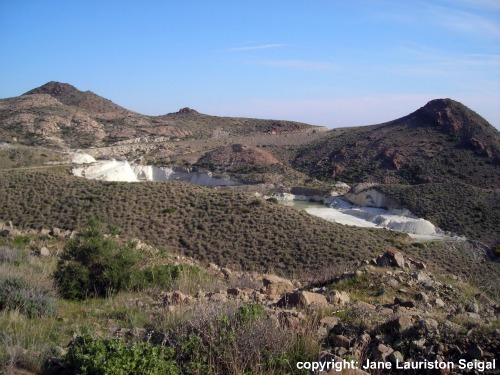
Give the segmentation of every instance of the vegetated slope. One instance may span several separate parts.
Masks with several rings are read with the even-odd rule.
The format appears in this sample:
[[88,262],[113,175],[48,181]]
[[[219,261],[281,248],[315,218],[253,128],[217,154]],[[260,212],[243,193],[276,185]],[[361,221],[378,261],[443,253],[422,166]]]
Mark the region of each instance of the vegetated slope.
[[317,178],[350,182],[402,183],[411,184],[433,182],[463,182],[480,187],[493,188],[500,186],[500,139],[499,132],[479,115],[458,102],[448,99],[436,99],[408,116],[379,125],[333,130],[330,136],[302,148],[292,164],[299,169]]
[[189,108],[182,109],[178,112],[160,116],[148,116],[139,114],[121,107],[89,91],[83,92],[66,83],[51,82],[32,90],[19,97],[0,100],[0,141],[17,142],[28,145],[47,145],[61,147],[81,147],[100,146],[131,139],[146,141],[174,138],[188,138],[197,139],[266,133],[272,135],[326,130],[320,127],[289,121],[261,120],[210,116],[201,114]]
[[61,162],[63,157],[62,154],[51,149],[18,145],[14,146],[13,145],[0,143],[0,169],[40,166],[52,162]]
[[287,207],[271,203],[248,194],[226,191],[218,191],[180,183],[127,183],[103,182],[76,178],[65,173],[50,171],[0,171],[0,219],[9,220],[21,227],[47,228],[54,226],[70,229],[81,227],[88,216],[94,215],[103,222],[123,229],[125,235],[138,237],[159,246],[203,260],[245,269],[273,269],[283,273],[317,270],[326,267],[342,270],[355,260],[368,259],[384,250],[390,242],[389,238],[404,238],[404,235],[384,230],[370,230],[334,224]]
[[479,240],[491,247],[500,247],[500,234],[499,230],[500,220],[500,190],[488,190],[464,185],[447,183],[449,184],[426,184],[410,186],[406,185],[381,185],[376,188],[394,199],[420,217],[424,217],[443,229],[463,235],[471,239]]

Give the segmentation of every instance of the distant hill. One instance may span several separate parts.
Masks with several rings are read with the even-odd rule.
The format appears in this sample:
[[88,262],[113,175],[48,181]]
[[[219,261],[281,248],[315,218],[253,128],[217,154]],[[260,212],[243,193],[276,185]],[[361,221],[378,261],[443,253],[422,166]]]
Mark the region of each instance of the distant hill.
[[341,180],[349,183],[356,182],[398,183],[413,184],[436,182],[442,183],[453,182],[467,183],[481,187],[492,188],[500,186],[500,139],[499,132],[483,118],[462,104],[450,99],[437,99],[428,103],[423,107],[409,115],[393,121],[378,125],[331,130],[329,136],[301,148],[293,162],[293,166],[317,178],[328,180]]
[[223,117],[205,115],[188,108],[184,108],[177,112],[161,116],[146,116],[121,107],[111,101],[89,91],[84,92],[66,83],[50,82],[17,97],[0,100],[0,141],[21,143],[27,145],[47,145],[61,148],[70,147],[92,147],[109,145],[120,141],[131,140],[142,142],[170,139],[199,139],[258,134],[286,134],[318,131],[327,129],[296,122]]

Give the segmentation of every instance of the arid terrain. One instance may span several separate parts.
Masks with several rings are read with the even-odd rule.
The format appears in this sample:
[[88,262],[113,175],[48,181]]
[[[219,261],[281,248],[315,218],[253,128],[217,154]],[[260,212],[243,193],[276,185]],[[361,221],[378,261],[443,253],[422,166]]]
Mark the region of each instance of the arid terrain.
[[[500,136],[498,130],[465,105],[450,99],[435,99],[407,116],[383,124],[333,129],[289,121],[209,116],[187,107],[162,116],[148,116],[130,111],[89,91],[83,92],[66,83],[50,82],[20,96],[0,100],[0,370],[10,374],[311,374],[307,368],[297,368],[298,361],[339,363],[343,361],[390,363],[393,370],[356,369],[354,373],[449,373],[429,368],[406,372],[393,369],[399,363],[447,363],[452,373],[474,373],[459,364],[477,362],[489,367],[500,354]],[[304,212],[285,203],[311,204]],[[332,213],[313,216],[318,210],[331,209]]]

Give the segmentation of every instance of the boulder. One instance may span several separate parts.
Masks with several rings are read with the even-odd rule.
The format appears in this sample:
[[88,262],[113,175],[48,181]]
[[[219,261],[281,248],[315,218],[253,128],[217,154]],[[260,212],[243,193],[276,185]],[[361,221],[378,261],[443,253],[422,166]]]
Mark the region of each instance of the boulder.
[[42,257],[46,257],[50,256],[50,252],[47,247],[43,246],[44,247],[41,247],[39,251],[39,255]]
[[372,357],[373,361],[378,362],[384,362],[388,361],[388,358],[390,354],[394,352],[394,350],[390,347],[383,344],[379,344],[372,349]]
[[350,297],[348,292],[343,291],[339,291],[333,290],[329,295],[329,299],[330,303],[337,305],[344,305],[350,302]]
[[445,307],[445,304],[443,300],[439,298],[435,299],[434,303],[436,306],[437,307],[441,308]]
[[427,303],[429,300],[429,298],[427,294],[423,292],[420,292],[416,294],[415,297],[418,301],[423,301],[421,302]]
[[439,324],[435,319],[429,318],[424,318],[426,319],[421,319],[418,324],[418,329],[427,335],[430,334],[438,334],[439,332]]
[[329,343],[334,347],[340,348],[344,348],[348,349],[350,347],[352,340],[345,336],[341,335],[332,335],[329,339]]
[[387,358],[392,364],[401,363],[405,360],[404,359],[403,354],[398,351],[395,351],[390,354],[389,355]]
[[321,294],[304,291],[300,291],[302,292],[299,292],[299,305],[303,307],[307,307],[311,305],[321,306],[325,306],[329,305],[327,300],[325,296]]
[[322,318],[320,321],[320,326],[325,328],[328,330],[332,329],[335,325],[337,325],[340,320],[340,318],[333,316],[329,316]]
[[473,302],[470,302],[465,305],[465,310],[466,312],[475,313],[479,313],[479,307],[477,303]]
[[275,275],[264,275],[262,280],[264,285],[264,293],[270,296],[278,296],[284,293],[291,292],[294,288],[294,287],[291,281],[287,279],[279,277]]
[[403,307],[411,308],[415,307],[415,303],[413,301],[409,300],[404,300],[398,297],[397,296],[394,300],[394,304],[397,305],[399,305]]
[[226,268],[221,268],[221,270],[220,270],[223,275],[227,278],[231,277],[232,273],[232,271],[230,269]]
[[403,315],[387,323],[387,327],[395,330],[399,332],[403,331],[413,326],[414,322],[412,317],[408,315]]

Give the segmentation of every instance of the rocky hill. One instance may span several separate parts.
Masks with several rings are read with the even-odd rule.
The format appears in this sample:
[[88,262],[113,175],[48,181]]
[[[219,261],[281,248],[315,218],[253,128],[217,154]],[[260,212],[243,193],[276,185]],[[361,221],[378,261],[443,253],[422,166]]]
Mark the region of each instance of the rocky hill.
[[148,142],[157,140],[219,138],[223,137],[266,133],[272,135],[318,131],[326,129],[297,122],[220,117],[205,115],[188,108],[184,108],[177,112],[161,116],[146,116],[128,110],[89,91],[83,92],[66,83],[50,82],[18,97],[0,100],[0,141],[9,142],[16,142],[27,145],[47,145],[60,148],[71,147],[93,147],[113,144],[122,141]]
[[384,124],[335,130],[328,136],[312,144],[306,145],[299,151],[293,163],[295,167],[317,178],[350,182],[406,183],[412,184],[454,182],[465,183],[481,187],[494,188],[500,186],[500,133],[479,115],[458,102],[448,99],[438,99],[430,102],[418,110],[407,116]]

